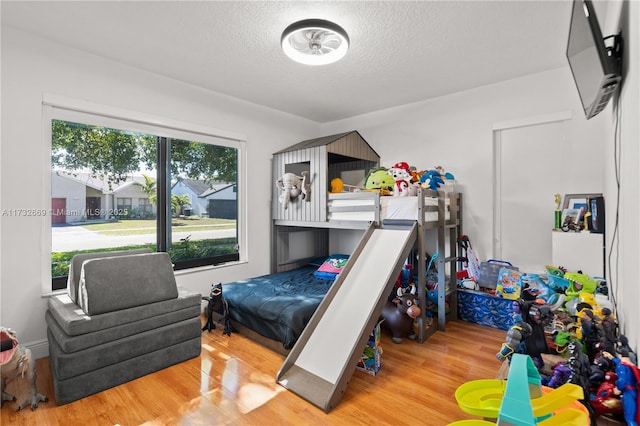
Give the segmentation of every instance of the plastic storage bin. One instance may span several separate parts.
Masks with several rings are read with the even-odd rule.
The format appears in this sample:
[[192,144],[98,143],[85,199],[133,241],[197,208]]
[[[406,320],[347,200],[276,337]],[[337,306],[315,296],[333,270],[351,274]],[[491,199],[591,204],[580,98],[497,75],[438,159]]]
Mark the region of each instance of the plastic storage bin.
[[479,286],[492,289],[496,289],[500,269],[503,268],[511,269],[517,271],[520,269],[512,265],[510,262],[506,261],[491,259],[485,262],[481,262],[480,269]]

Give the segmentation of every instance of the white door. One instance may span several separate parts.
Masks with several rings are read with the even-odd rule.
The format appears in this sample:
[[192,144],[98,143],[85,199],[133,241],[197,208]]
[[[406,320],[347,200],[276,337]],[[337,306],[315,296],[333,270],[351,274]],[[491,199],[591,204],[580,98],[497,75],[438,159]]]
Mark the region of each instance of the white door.
[[494,228],[495,232],[494,249],[494,258],[508,261],[526,272],[542,272],[546,264],[551,264],[552,254],[551,233],[554,226],[555,194],[563,192],[562,172],[563,160],[568,151],[566,119],[552,121],[540,121],[494,130],[494,150],[496,170],[494,184],[495,205]]

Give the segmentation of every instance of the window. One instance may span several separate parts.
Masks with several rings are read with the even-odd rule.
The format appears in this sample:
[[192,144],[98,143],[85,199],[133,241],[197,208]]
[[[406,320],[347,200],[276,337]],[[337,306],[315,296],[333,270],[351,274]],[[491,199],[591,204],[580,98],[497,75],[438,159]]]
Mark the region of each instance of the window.
[[92,114],[78,112],[45,105],[45,126],[49,125],[50,135],[51,189],[49,202],[53,213],[46,221],[51,230],[51,290],[65,289],[70,259],[78,253],[135,249],[144,247],[169,252],[176,270],[236,261],[241,259],[240,241],[244,225],[241,220],[238,193],[230,191],[223,202],[233,205],[234,215],[221,217],[209,214],[206,195],[221,187],[238,187],[244,143],[199,132],[194,133]]

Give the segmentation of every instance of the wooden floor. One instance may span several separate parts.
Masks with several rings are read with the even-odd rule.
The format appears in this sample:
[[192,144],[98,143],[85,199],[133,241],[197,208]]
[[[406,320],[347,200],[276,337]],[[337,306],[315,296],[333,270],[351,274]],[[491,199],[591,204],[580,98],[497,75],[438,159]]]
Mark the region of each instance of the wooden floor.
[[[373,425],[378,424],[443,426],[453,421],[475,417],[463,413],[456,404],[454,393],[457,387],[469,380],[495,378],[502,364],[494,358],[506,336],[505,331],[459,321],[447,323],[447,332],[437,332],[423,344],[408,340],[396,345],[383,333],[382,371],[375,377],[356,370],[341,402],[329,415],[275,383],[275,376],[285,358],[238,334],[223,336],[219,327],[211,333],[203,333],[202,352],[199,357],[61,407],[55,404],[48,358],[37,360],[38,390],[50,398],[33,411],[28,408],[15,412],[15,402],[5,402],[2,407],[0,425],[270,425]],[[25,391],[19,379],[8,383],[7,390],[15,396]]]

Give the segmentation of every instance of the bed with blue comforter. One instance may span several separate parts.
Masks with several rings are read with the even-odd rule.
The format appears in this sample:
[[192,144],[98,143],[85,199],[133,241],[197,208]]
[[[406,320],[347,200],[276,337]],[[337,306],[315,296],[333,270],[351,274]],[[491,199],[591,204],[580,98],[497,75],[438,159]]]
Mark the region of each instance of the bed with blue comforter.
[[294,270],[261,276],[245,280],[227,283],[223,284],[223,294],[229,305],[230,319],[234,322],[246,327],[271,340],[281,342],[286,350],[291,349],[332,284],[333,280],[319,278],[315,275],[318,265],[308,265]]

